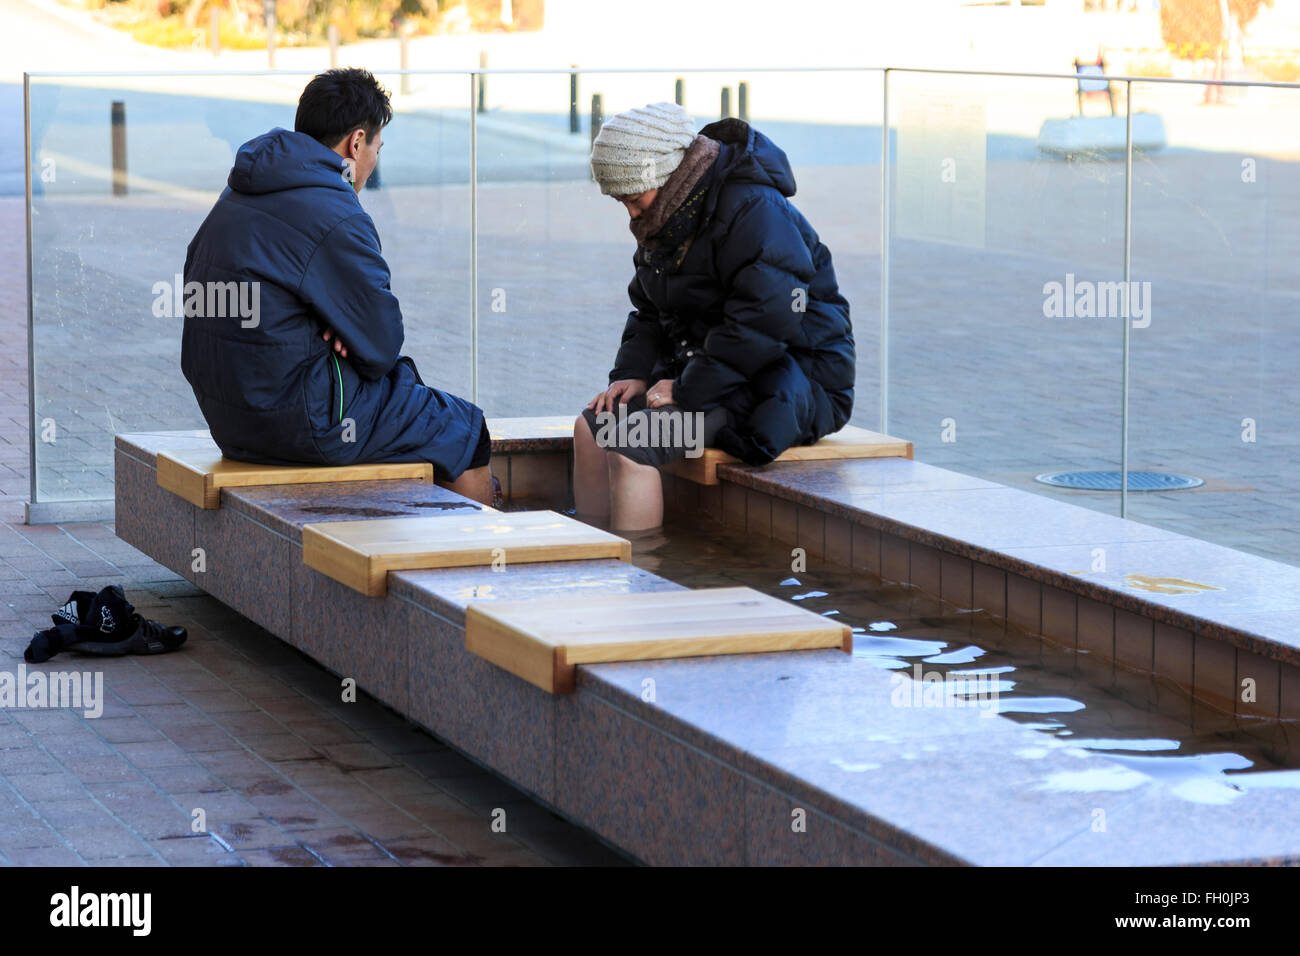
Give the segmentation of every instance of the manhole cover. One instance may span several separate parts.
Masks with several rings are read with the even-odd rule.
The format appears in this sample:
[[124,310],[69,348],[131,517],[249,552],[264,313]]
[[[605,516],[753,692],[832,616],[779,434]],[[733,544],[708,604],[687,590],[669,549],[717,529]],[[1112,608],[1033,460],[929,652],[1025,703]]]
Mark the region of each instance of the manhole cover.
[[[1078,490],[1121,491],[1121,472],[1116,471],[1078,471],[1040,474],[1034,480],[1051,486]],[[1194,488],[1204,484],[1203,480],[1192,476],[1156,472],[1128,471],[1128,490],[1134,492],[1172,491]]]

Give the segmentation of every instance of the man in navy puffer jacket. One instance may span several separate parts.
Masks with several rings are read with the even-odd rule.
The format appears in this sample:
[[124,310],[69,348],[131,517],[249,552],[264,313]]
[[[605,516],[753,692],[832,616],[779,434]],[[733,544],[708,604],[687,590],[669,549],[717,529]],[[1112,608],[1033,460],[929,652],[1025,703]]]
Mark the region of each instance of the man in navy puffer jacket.
[[255,316],[198,306],[186,309],[181,364],[216,443],[228,458],[263,463],[341,465],[360,463],[429,461],[440,484],[485,503],[491,503],[490,443],[482,411],[466,400],[423,384],[411,359],[400,355],[405,332],[374,223],[357,197],[377,162],[384,127],[393,117],[387,94],[368,71],[331,70],[314,78],[301,95],[293,132],[277,128],[241,146],[226,188],[189,245],[184,271],[186,289],[208,290],[203,302],[222,302],[222,289],[240,289],[241,302],[256,304]]

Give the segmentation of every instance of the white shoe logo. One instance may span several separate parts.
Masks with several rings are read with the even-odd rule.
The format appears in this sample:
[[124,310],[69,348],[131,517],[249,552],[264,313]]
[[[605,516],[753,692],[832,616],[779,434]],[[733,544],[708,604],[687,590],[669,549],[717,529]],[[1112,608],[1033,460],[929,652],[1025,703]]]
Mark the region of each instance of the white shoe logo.
[[63,619],[73,624],[79,624],[79,618],[75,601],[70,601],[55,612],[55,616]]
[[110,611],[107,607],[101,607],[101,619],[100,632],[107,634],[111,634],[115,627],[115,623]]

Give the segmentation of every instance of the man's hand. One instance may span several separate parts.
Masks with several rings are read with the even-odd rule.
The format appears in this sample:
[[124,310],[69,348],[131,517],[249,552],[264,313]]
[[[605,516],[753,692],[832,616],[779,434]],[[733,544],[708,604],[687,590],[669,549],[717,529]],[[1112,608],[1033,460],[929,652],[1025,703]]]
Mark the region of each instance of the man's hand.
[[598,413],[605,411],[613,411],[614,405],[627,402],[638,395],[645,393],[647,386],[647,381],[636,379],[614,381],[606,390],[596,395],[586,408],[594,410]]
[[326,329],[323,334],[323,339],[328,342],[334,336],[334,351],[344,358],[346,358],[348,353],[346,348],[340,339],[336,337],[332,329]]
[[647,407],[656,408],[673,404],[673,379],[662,379],[650,388],[647,394]]

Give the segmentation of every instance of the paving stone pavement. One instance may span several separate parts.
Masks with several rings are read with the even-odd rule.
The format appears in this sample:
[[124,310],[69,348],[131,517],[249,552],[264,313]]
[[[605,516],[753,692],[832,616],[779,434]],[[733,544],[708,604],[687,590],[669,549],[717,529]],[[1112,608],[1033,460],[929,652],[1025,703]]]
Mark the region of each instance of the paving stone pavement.
[[[0,707],[0,864],[49,866],[624,865],[621,856],[370,698],[343,704],[337,679],[306,657],[117,538],[110,523],[27,526],[20,523],[28,486],[25,297],[21,200],[0,200],[0,588],[0,678],[18,674],[32,632],[50,625],[50,614],[73,591],[119,584],[143,616],[188,628],[186,648],[170,655],[100,659],[64,654],[31,668],[54,672],[100,672],[103,680],[103,714],[87,718],[81,710]],[[491,832],[491,812],[505,809],[506,833]],[[206,832],[193,833],[194,810],[205,813]]]
[[[623,858],[364,694],[356,703],[341,702],[338,680],[309,659],[121,541],[103,522],[41,527],[0,523],[0,681],[21,669],[103,674],[103,714],[87,717],[82,710],[0,707],[0,863],[18,865],[485,865],[621,865]],[[179,653],[147,657],[94,658],[65,653],[42,665],[24,665],[22,655],[34,630],[50,625],[49,615],[75,588],[96,589],[119,583],[143,616],[188,628],[189,641]],[[492,812],[505,810],[506,833],[492,832]],[[193,832],[195,810],[204,811],[205,832]]]

